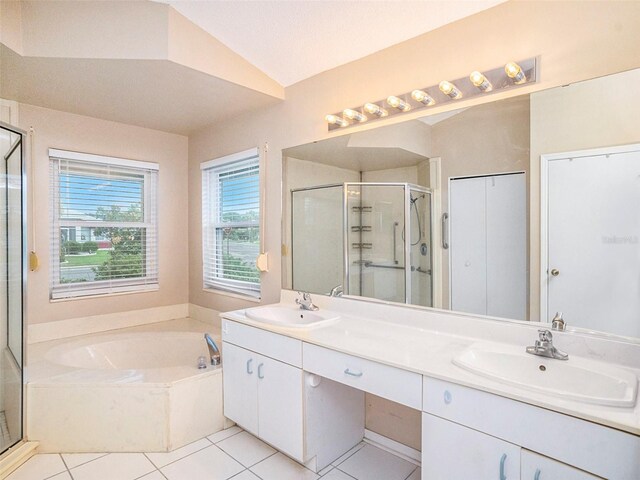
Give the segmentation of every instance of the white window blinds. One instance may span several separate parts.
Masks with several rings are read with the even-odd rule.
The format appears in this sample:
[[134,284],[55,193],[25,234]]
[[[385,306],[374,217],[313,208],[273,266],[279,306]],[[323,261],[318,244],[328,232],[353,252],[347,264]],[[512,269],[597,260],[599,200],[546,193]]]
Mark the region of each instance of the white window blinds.
[[202,165],[203,256],[203,273],[204,287],[224,290],[256,297],[260,297],[260,275],[256,267],[256,261],[260,248],[260,171],[258,149],[252,149],[238,154],[204,163]]
[[56,299],[131,291],[158,289],[157,187],[158,164],[50,149],[51,239],[51,298]]

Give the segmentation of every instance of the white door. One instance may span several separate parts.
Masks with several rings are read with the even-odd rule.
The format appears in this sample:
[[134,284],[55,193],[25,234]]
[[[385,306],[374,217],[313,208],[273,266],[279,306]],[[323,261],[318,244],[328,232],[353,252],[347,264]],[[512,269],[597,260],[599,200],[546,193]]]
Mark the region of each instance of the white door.
[[429,414],[423,413],[422,430],[422,480],[520,480],[520,447],[488,435]]
[[258,355],[252,352],[228,343],[223,344],[223,381],[224,415],[252,433],[258,435],[258,404],[257,375]]
[[550,160],[548,166],[548,264],[542,266],[547,282],[547,321],[557,311],[562,311],[569,325],[635,337],[640,335],[640,151],[606,155],[598,155]]
[[460,311],[522,320],[526,319],[527,295],[527,246],[526,179],[524,173],[455,179],[450,182],[450,219],[451,233],[450,237],[451,279],[451,309]]
[[560,462],[524,449],[522,449],[521,460],[521,480],[596,480],[600,478]]
[[258,426],[259,437],[299,461],[304,461],[303,420],[303,373],[301,369],[286,364],[266,357],[261,356],[257,365],[256,370],[258,381]]

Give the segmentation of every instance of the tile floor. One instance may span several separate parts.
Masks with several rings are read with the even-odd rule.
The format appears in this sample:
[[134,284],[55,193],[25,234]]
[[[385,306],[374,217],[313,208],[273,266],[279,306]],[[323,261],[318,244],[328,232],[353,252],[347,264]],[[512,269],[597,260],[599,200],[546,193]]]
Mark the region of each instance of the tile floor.
[[169,453],[153,453],[37,454],[9,476],[7,480],[207,480],[396,480],[420,480],[420,467],[365,442],[358,445],[317,474],[299,465],[248,433],[237,427],[232,427]]

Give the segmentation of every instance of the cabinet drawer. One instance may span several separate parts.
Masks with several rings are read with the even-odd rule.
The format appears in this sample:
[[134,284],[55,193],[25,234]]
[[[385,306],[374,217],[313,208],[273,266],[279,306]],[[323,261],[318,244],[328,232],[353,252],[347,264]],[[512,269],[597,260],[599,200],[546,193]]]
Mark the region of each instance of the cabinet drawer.
[[230,343],[247,349],[300,368],[302,367],[302,342],[298,340],[233,321],[224,319],[222,321],[222,338],[223,342]]
[[597,477],[557,461],[523,449],[521,452],[521,480],[555,480],[559,479],[564,480],[601,480],[601,477]]
[[420,409],[422,404],[422,375],[407,371],[313,345],[304,343],[303,348],[303,366],[304,370],[379,396],[416,409]]

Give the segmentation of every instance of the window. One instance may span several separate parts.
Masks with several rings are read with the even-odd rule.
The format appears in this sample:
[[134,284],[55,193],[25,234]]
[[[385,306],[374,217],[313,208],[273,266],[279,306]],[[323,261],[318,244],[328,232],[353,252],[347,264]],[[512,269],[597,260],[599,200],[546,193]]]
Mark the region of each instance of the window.
[[208,162],[202,164],[203,238],[203,267],[204,287],[224,290],[256,297],[260,296],[260,275],[256,267],[256,259],[260,251],[260,171],[258,149],[253,149],[244,152]]
[[158,288],[157,235],[157,192],[158,164],[50,149],[51,238],[51,298],[56,299],[131,291],[153,290]]

